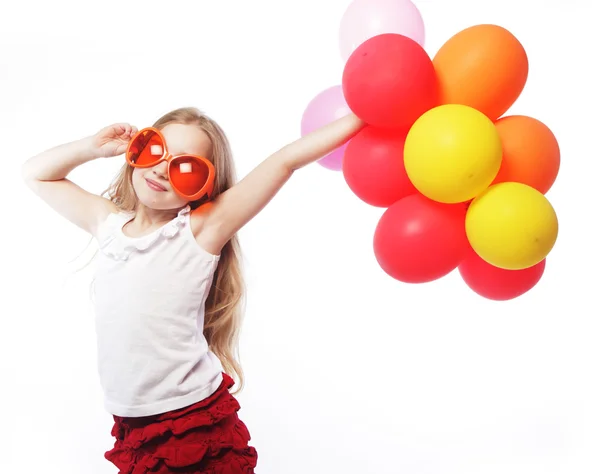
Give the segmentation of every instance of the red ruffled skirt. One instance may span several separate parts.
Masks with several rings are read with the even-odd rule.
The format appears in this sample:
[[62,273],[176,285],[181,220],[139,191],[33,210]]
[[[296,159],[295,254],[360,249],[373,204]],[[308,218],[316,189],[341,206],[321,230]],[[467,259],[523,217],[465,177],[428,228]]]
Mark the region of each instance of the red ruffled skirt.
[[125,418],[113,416],[115,422],[112,433],[116,441],[113,449],[105,453],[105,457],[119,469],[119,474],[173,474],[254,474],[254,469],[257,463],[257,451],[247,444],[251,438],[248,429],[238,417],[239,403],[228,391],[235,383],[229,375],[223,374],[224,379],[218,390],[208,398],[188,407],[158,415],[138,418]]

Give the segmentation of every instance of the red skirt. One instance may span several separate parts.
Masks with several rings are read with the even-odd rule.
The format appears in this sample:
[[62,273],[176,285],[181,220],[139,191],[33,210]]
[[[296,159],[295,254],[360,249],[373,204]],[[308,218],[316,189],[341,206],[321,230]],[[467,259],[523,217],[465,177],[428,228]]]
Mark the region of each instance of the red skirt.
[[257,451],[247,443],[251,440],[247,426],[238,418],[239,402],[228,392],[235,382],[227,374],[223,374],[224,381],[214,394],[198,403],[185,408],[153,416],[134,418],[113,417],[115,421],[112,431],[116,441],[113,449],[105,453],[105,457],[119,469],[119,474],[173,474],[254,474],[254,469],[257,463]]

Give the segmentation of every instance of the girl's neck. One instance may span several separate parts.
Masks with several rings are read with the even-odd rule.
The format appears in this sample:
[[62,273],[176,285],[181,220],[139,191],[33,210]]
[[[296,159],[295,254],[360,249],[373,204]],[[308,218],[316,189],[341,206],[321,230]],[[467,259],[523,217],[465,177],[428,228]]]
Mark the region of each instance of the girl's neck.
[[159,210],[150,208],[142,204],[138,204],[136,209],[134,218],[128,223],[127,227],[134,233],[140,233],[160,227],[174,219],[182,209],[177,209]]

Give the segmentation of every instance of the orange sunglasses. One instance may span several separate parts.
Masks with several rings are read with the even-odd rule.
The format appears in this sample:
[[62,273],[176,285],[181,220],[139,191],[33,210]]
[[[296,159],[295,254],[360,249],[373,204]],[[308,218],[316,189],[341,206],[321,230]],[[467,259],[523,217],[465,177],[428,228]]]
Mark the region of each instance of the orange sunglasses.
[[190,154],[185,154],[173,156],[168,153],[164,137],[158,129],[150,127],[141,130],[130,140],[126,153],[126,160],[129,165],[136,168],[150,168],[165,160],[168,165],[167,169],[168,179],[174,191],[188,201],[195,201],[204,196],[210,197],[214,189],[215,172],[214,165],[207,159],[201,156]]

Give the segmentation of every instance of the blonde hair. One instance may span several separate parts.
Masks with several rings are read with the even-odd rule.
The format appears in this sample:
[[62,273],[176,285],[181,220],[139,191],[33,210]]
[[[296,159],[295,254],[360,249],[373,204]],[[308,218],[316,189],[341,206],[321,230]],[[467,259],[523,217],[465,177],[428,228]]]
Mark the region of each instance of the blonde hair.
[[[244,385],[244,376],[239,360],[239,336],[242,319],[242,308],[245,290],[241,267],[241,253],[238,239],[236,234],[222,249],[219,261],[206,302],[205,319],[203,331],[210,350],[219,358],[225,371],[239,383],[234,393],[241,391]],[[216,122],[196,108],[187,107],[174,110],[162,116],[152,126],[160,129],[171,123],[197,125],[209,136],[212,146],[212,154],[208,157],[215,166],[215,182],[213,199],[235,184],[236,176],[230,144],[224,132]],[[122,210],[131,212],[137,208],[138,200],[132,185],[132,167],[125,164],[109,186],[103,193]],[[195,209],[207,200],[190,202],[190,208]]]

